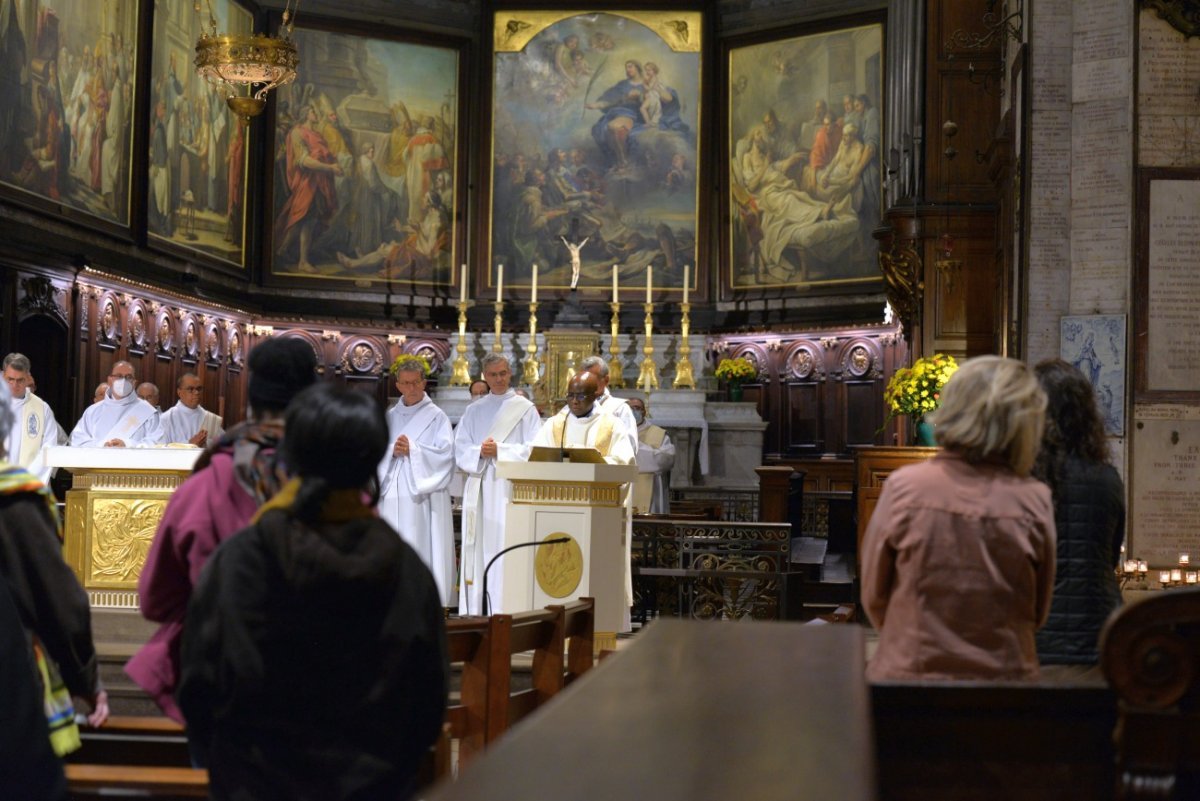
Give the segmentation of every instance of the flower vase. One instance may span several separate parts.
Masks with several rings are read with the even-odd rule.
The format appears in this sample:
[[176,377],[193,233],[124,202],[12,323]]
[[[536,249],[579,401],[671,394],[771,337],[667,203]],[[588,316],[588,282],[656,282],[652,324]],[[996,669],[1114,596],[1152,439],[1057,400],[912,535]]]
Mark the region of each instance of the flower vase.
[[743,398],[743,387],[741,383],[737,382],[731,382],[728,384],[729,396],[731,402],[741,402]]
[[915,444],[924,447],[936,447],[935,430],[935,426],[929,422],[928,423],[923,416],[915,419]]

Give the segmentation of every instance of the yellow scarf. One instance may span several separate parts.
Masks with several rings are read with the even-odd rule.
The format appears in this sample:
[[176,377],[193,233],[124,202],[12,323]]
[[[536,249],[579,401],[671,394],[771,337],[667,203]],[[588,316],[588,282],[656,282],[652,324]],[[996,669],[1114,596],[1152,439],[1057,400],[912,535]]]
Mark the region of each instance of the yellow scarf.
[[[364,503],[361,489],[337,489],[330,491],[323,504],[319,518],[322,522],[339,523],[362,518],[375,517],[375,510]],[[289,510],[294,506],[302,481],[298,476],[288,481],[279,492],[261,506],[252,519],[251,523],[257,523],[265,513],[273,509]]]

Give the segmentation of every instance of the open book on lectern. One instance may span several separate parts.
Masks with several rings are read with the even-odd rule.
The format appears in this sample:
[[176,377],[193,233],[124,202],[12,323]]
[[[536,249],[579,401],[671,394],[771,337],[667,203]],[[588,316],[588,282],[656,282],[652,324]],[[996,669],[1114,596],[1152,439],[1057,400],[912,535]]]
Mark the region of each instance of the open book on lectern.
[[534,446],[527,461],[534,462],[563,462],[596,464],[605,462],[604,458],[597,449],[590,447],[577,447],[563,448],[547,446]]

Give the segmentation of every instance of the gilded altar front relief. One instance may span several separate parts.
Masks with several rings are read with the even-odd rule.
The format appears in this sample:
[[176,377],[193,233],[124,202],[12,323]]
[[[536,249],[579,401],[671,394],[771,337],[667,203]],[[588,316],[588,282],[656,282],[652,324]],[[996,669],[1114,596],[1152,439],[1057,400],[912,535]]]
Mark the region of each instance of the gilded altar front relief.
[[134,589],[165,508],[167,500],[153,500],[126,498],[97,499],[92,506],[92,529],[89,586]]

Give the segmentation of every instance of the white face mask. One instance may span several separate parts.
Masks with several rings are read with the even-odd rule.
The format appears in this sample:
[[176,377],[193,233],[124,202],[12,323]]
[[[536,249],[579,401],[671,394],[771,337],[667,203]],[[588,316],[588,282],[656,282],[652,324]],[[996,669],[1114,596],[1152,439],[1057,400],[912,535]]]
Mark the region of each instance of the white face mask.
[[115,380],[111,386],[112,395],[118,399],[127,397],[133,390],[133,383],[130,379],[122,378]]

